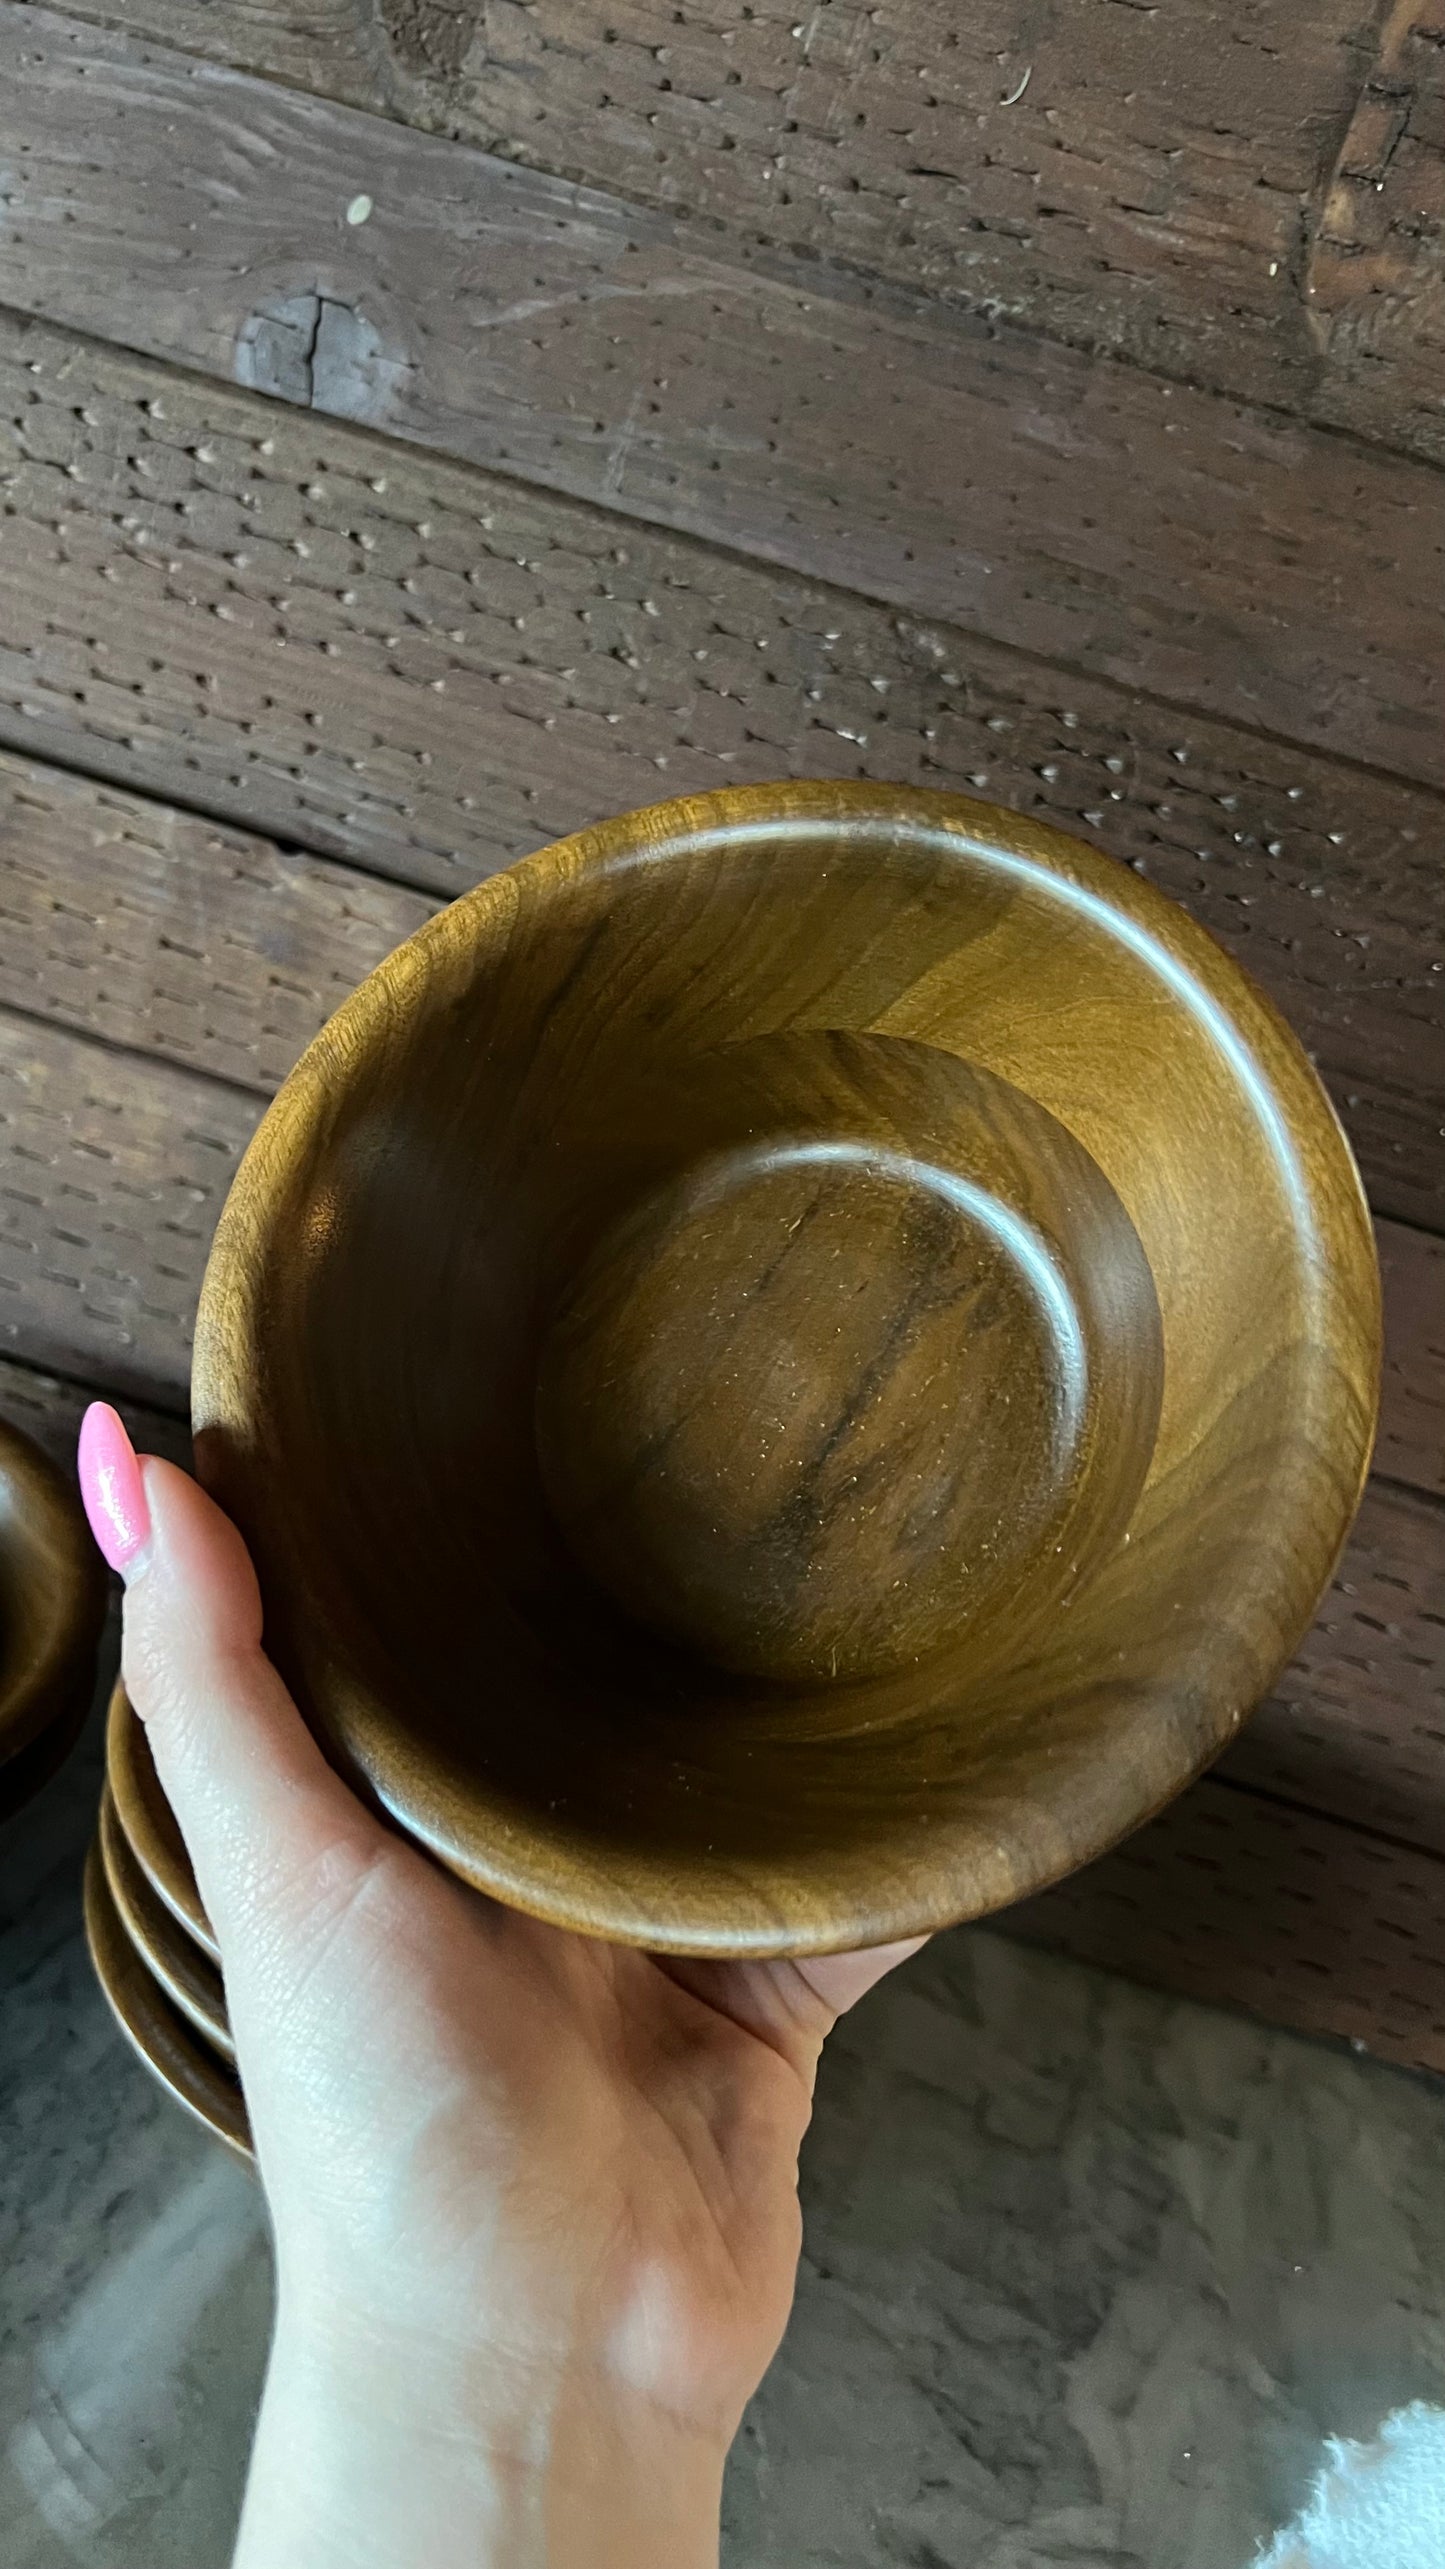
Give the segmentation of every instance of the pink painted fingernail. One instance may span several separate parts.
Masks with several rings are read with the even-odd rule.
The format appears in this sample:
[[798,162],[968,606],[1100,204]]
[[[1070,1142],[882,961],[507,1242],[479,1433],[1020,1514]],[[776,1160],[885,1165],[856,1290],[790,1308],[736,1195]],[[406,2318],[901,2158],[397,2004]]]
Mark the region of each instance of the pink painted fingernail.
[[109,1567],[123,1573],[147,1544],[151,1529],[141,1470],[128,1433],[114,1408],[98,1401],[87,1409],[80,1429],[78,1459],[81,1494],[92,1532]]

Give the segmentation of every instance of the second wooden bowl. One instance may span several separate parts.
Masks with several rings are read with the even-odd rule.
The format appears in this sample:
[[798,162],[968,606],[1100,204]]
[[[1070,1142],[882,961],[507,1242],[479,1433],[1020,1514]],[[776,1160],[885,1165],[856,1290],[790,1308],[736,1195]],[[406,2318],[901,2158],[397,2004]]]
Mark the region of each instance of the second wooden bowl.
[[85,1932],[94,1970],[118,2027],[159,2085],[197,2120],[245,2159],[253,2155],[243,2095],[233,2071],[180,2013],[145,1964],[122,1925],[104,1870],[98,1842],[92,1842],[85,1866],[83,1895]]
[[1359,1181],[1326,1097],[1288,1028],[1209,938],[1139,878],[1049,829],[971,802],[891,788],[787,785],[659,807],[551,848],[453,906],[388,961],[325,1029],[267,1116],[237,1178],[206,1276],[193,1379],[201,1466],[255,1548],[273,1646],[330,1751],[404,1826],[471,1882],[556,1922],[677,1952],[804,1953],[885,1940],[987,1910],[1047,1884],[1153,1812],[1219,1750],[1292,1651],[1332,1570],[1371,1451],[1379,1359],[1378,1277]]
[[136,1953],[180,2014],[229,2063],[235,2058],[221,1975],[215,1961],[185,1933],[147,1878],[120,1824],[113,1798],[108,1788],[102,1794],[97,1842],[108,1889],[120,1922]]
[[159,1900],[182,1930],[213,1963],[218,1961],[218,1947],[201,1902],[189,1854],[156,1770],[145,1731],[118,1678],[109,1703],[106,1732],[106,1780],[119,1824],[138,1866]]
[[0,1807],[8,1812],[48,1779],[77,1734],[89,1704],[106,1598],[105,1575],[74,1489],[44,1452],[20,1429],[0,1420],[0,1778]]

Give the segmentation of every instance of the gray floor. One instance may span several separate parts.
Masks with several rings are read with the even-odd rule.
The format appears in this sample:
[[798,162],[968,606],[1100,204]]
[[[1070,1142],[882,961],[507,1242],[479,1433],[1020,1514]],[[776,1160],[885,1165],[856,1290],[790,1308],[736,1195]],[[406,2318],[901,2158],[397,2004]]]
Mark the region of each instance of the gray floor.
[[[725,2559],[737,2569],[1246,2569],[1257,2544],[1301,2503],[1326,2433],[1364,2434],[1401,2401],[1445,2398],[1445,2091],[1364,2060],[1149,1993],[975,1929],[944,1939],[860,2011],[831,2047],[806,2163],[807,2259],[788,2345],[749,2418],[728,2482]],[[97,1733],[68,1772],[0,1841],[0,2551],[9,2569],[222,2569],[234,2520],[268,2320],[269,2270],[259,2203],[250,2176],[158,2096],[110,2028],[79,1938],[78,1874],[100,1772]]]

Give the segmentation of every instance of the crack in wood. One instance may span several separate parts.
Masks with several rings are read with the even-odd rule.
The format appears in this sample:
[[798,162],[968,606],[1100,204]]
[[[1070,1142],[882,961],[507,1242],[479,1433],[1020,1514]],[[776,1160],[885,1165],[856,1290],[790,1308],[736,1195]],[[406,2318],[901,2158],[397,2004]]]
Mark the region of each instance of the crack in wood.
[[258,309],[244,321],[236,341],[234,377],[246,388],[305,407],[374,425],[384,420],[396,378],[407,371],[405,360],[388,354],[377,330],[358,306],[319,290],[286,296]]

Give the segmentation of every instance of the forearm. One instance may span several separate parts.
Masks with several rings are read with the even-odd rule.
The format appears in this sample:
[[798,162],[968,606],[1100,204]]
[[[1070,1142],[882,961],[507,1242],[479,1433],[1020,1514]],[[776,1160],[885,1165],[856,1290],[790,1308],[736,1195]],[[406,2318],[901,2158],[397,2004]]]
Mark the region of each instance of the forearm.
[[234,2569],[717,2569],[723,2452],[662,2418],[568,2391],[527,2404],[467,2391],[468,2369],[451,2354],[435,2366],[416,2348],[374,2351],[355,2362],[290,2334],[284,2321],[277,2329],[257,2431]]

